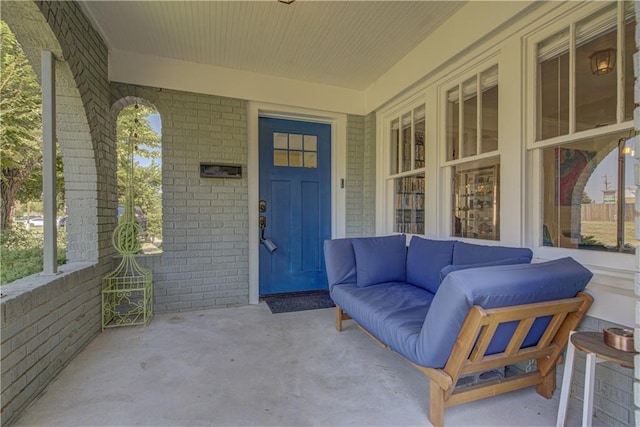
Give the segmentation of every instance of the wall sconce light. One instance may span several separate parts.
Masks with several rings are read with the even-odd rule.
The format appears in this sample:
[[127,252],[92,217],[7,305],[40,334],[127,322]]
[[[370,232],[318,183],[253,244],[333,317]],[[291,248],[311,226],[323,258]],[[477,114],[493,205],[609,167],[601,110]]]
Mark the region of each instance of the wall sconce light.
[[296,0],[278,0],[278,2],[286,4],[290,4],[294,2]]
[[630,147],[627,146],[623,148],[622,154],[625,155],[635,156],[635,151]]
[[615,65],[616,57],[616,50],[612,48],[602,50],[594,52],[589,58],[591,65],[591,70],[594,75],[602,75],[607,74],[613,70]]

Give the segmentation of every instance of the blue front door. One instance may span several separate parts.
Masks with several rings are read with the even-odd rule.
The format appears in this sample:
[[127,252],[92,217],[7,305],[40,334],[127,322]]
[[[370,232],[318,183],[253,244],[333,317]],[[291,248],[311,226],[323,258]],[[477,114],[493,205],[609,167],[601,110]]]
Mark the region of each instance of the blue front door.
[[278,247],[271,252],[265,244],[260,244],[260,295],[326,289],[327,283],[324,267],[323,242],[331,237],[331,125],[270,118],[260,118],[259,127],[260,178],[260,214],[264,229],[264,237]]

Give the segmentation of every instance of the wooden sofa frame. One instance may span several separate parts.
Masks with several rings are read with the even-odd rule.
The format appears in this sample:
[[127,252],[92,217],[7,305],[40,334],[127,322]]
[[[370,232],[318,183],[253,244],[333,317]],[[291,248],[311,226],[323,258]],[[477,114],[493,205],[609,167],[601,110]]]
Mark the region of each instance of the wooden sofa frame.
[[[445,367],[440,369],[428,368],[409,362],[430,379],[430,392],[429,419],[434,426],[444,426],[444,408],[532,386],[536,386],[536,392],[549,400],[556,387],[555,377],[557,364],[567,344],[571,331],[575,330],[594,300],[588,293],[580,292],[577,297],[494,309],[487,309],[477,306],[471,308],[460,331]],[[537,361],[536,371],[456,389],[455,385],[462,375],[481,372],[533,359]],[[490,355],[484,355],[499,325],[514,321],[519,323],[504,352]],[[535,319],[542,316],[553,316],[536,346],[520,348]],[[342,332],[342,322],[352,318],[336,304],[336,329]],[[383,347],[389,348],[361,327],[359,327]]]

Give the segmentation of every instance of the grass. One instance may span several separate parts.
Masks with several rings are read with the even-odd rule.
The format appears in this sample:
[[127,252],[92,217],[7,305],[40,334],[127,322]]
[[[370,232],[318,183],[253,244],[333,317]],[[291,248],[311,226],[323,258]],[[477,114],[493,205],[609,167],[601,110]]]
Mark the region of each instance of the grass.
[[[581,236],[592,236],[594,240],[607,246],[611,246],[615,247],[617,244],[616,237],[617,233],[616,226],[616,222],[612,221],[583,221],[581,225]],[[634,225],[633,221],[628,221],[624,223],[624,243],[636,247],[640,246],[640,241],[635,238]]]

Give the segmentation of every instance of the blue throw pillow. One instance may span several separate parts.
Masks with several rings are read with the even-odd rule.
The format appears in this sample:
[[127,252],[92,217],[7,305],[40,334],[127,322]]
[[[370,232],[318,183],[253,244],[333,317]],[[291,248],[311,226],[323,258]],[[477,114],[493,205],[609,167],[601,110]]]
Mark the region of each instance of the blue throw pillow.
[[456,242],[453,253],[453,265],[486,263],[513,258],[526,258],[530,261],[533,254],[529,248],[511,247],[499,246],[481,245],[462,242]]
[[455,240],[432,240],[421,238],[415,236],[411,238],[407,258],[407,282],[427,290],[435,294],[441,282],[440,275],[442,268],[451,264],[452,262]]
[[440,272],[440,284],[448,274],[455,271],[476,268],[505,265],[522,264],[526,264],[530,262],[530,258],[524,257],[518,258],[512,258],[496,261],[484,263],[471,264],[457,265],[449,265],[442,268]]
[[324,246],[325,264],[329,286],[331,289],[334,285],[348,283],[356,283],[356,264],[354,252],[352,244],[353,239],[349,238],[344,238],[340,239],[326,240]]
[[362,287],[381,283],[398,281],[399,282],[406,282],[406,239],[404,234],[388,236],[355,239],[352,241],[356,262],[356,285]]

